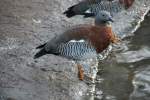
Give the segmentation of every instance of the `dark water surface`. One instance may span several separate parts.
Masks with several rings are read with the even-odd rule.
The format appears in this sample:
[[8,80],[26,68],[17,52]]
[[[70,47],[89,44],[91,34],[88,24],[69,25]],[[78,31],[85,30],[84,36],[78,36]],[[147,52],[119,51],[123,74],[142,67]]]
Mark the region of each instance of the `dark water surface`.
[[134,36],[127,37],[127,38],[123,40],[123,42],[118,50],[112,53],[111,55],[106,61],[100,62],[100,67],[101,71],[99,71],[98,75],[104,80],[100,83],[96,83],[96,90],[98,93],[102,93],[102,96],[97,97],[94,99],[90,99],[93,100],[150,100],[150,14],[148,15],[147,15],[144,22],[142,23],[140,28],[135,32]]

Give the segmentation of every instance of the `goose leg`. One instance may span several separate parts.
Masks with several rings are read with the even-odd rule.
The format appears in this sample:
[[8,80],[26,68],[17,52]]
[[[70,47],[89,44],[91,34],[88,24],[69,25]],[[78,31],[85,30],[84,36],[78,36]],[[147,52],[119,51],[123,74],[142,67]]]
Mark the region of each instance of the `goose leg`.
[[84,77],[84,72],[83,67],[79,64],[77,64],[78,68],[78,74],[79,80],[83,81]]

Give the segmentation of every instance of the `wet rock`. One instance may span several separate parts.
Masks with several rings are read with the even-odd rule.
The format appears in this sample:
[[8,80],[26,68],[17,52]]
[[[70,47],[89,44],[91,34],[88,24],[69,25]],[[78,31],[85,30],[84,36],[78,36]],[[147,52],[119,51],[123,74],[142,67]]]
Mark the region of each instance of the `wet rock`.
[[[62,13],[69,5],[75,4],[78,0],[1,0],[0,3],[0,53],[0,96],[0,100],[81,100],[87,89],[87,85],[83,82],[79,81],[77,75],[77,66],[66,59],[52,55],[48,55],[36,60],[33,59],[33,55],[36,53],[35,47],[49,40],[71,26],[76,24],[91,23],[93,19],[86,19],[86,20],[79,16],[69,19],[65,17]],[[136,17],[141,13],[126,14],[126,12],[123,12],[124,15],[120,14],[121,15],[114,19],[120,19],[114,24],[118,24],[113,27],[117,34],[121,34],[123,36],[130,32],[133,28],[130,22],[134,22],[138,23],[136,19],[140,19],[142,17]],[[136,0],[135,6],[128,11],[132,11],[136,9],[136,11],[142,11],[146,12],[148,8],[145,4],[150,4],[148,0]],[[127,19],[130,19],[130,21],[127,22]]]

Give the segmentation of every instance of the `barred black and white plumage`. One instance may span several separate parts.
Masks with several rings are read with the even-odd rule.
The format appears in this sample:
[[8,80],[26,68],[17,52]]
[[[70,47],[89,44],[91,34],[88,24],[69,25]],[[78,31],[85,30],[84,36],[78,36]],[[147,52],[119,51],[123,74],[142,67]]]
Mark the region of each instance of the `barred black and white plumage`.
[[121,2],[116,1],[108,2],[102,1],[96,4],[94,4],[90,6],[88,11],[91,13],[93,13],[95,15],[101,10],[107,11],[111,13],[111,15],[113,15],[123,10],[125,8],[119,3]]
[[107,11],[111,13],[111,15],[114,15],[122,11],[122,10],[126,10],[127,9],[133,4],[134,0],[86,0],[79,2],[79,3],[72,6],[67,9],[64,13],[68,18],[72,17],[76,15],[83,15],[85,17],[90,17],[95,16],[98,12],[102,10]]
[[57,48],[56,51],[57,51],[59,55],[69,58],[76,60],[79,60],[91,58],[91,56],[94,56],[95,58],[96,52],[96,51],[92,45],[91,45],[87,42],[73,41],[75,42],[68,42],[64,44],[65,43],[60,44]]
[[38,58],[47,54],[52,54],[65,57],[70,59],[77,60],[82,60],[89,59],[97,57],[98,54],[102,52],[108,47],[110,43],[115,43],[113,42],[117,39],[114,38],[114,34],[112,31],[112,29],[110,23],[111,22],[113,21],[111,16],[109,12],[103,11],[96,15],[95,20],[95,25],[86,24],[80,25],[79,25],[64,32],[59,36],[56,37],[46,43],[43,44],[35,48],[40,50],[35,54],[34,59]]
[[[95,48],[87,42],[83,42],[72,40],[75,42],[69,41],[71,42],[63,43],[61,44],[56,47],[55,52],[48,52],[50,53],[54,53],[52,54],[59,55],[65,57],[69,59],[78,60],[83,60],[96,57],[100,60],[101,60],[105,59],[108,55],[112,48],[111,44],[109,47],[108,45],[108,48],[101,53],[99,54],[97,54]],[[40,52],[35,55],[35,58],[37,58],[46,54],[47,53],[43,48]],[[44,45],[46,44],[42,45],[40,46],[46,46]]]

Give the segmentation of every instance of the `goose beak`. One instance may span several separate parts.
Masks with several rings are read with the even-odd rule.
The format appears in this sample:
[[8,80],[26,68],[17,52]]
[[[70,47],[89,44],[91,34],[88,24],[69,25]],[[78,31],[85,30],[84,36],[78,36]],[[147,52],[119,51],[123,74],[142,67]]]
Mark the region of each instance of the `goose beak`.
[[113,18],[111,17],[110,16],[109,21],[114,22]]

